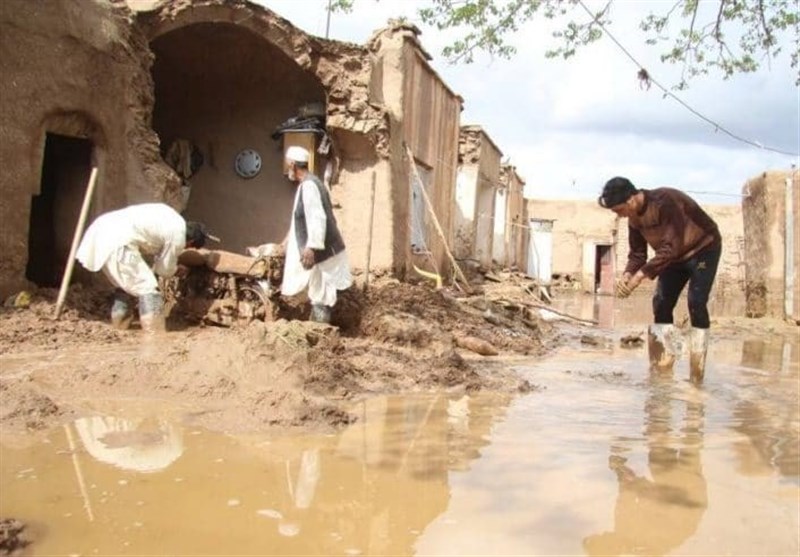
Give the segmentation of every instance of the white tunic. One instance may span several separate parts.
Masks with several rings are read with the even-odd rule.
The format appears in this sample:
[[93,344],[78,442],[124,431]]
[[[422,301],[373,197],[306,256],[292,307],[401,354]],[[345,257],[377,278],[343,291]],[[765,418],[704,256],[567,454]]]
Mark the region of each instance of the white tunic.
[[[334,307],[337,297],[337,291],[349,288],[353,284],[346,249],[316,265],[309,270],[304,269],[300,260],[300,250],[297,244],[294,222],[292,217],[288,236],[286,257],[281,291],[283,295],[290,296],[298,294],[308,287],[308,297],[312,304],[320,304]],[[314,249],[324,249],[327,218],[317,186],[312,180],[304,180],[298,188],[293,205],[292,216],[296,210],[301,194],[303,202],[308,236],[306,247]]]
[[[94,272],[103,269],[116,285],[137,296],[156,290],[157,284],[153,272],[166,278],[175,274],[178,257],[185,247],[186,235],[186,222],[176,211],[164,204],[149,203],[131,206],[103,214],[94,221],[86,231],[77,252],[77,259],[87,269]],[[154,257],[152,272],[142,259],[142,255]]]

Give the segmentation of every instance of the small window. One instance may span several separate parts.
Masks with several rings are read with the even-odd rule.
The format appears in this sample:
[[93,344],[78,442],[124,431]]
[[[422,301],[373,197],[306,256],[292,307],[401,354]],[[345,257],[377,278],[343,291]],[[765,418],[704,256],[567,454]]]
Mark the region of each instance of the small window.
[[413,172],[410,178],[411,182],[410,220],[411,232],[411,248],[413,253],[426,253],[430,251],[429,244],[429,223],[430,219],[426,202],[423,196],[422,187],[425,191],[430,199],[431,193],[431,186],[432,170],[421,165],[415,161],[417,171],[416,176]]

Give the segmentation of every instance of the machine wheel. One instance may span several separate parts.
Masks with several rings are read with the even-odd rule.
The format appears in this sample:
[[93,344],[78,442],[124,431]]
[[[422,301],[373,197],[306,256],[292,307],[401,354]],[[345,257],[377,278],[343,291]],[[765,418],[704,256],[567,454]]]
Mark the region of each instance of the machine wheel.
[[237,318],[242,321],[248,323],[254,320],[262,321],[272,321],[274,318],[274,305],[267,295],[257,286],[244,284],[238,287],[238,297]]

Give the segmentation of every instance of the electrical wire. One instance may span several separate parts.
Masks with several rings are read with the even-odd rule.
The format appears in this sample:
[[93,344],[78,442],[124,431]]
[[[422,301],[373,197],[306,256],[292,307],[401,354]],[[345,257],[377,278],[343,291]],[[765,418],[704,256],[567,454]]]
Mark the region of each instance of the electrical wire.
[[767,146],[760,143],[743,137],[732,132],[717,122],[699,112],[653,78],[651,73],[632,55],[583,2],[583,0],[578,0],[578,4],[584,9],[594,22],[631,61],[641,70],[647,71],[648,81],[653,84],[662,91],[664,95],[673,99],[690,112],[707,123],[713,126],[717,132],[721,132],[736,140],[754,147],[779,154],[795,157],[800,157],[800,153],[792,152]]

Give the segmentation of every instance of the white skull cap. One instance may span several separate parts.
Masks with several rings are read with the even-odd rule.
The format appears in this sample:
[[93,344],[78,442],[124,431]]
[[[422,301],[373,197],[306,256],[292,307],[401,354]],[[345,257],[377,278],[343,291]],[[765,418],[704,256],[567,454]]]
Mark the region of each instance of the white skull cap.
[[309,162],[310,155],[308,151],[304,148],[297,146],[291,146],[287,148],[285,156],[286,159],[297,162],[305,163]]

